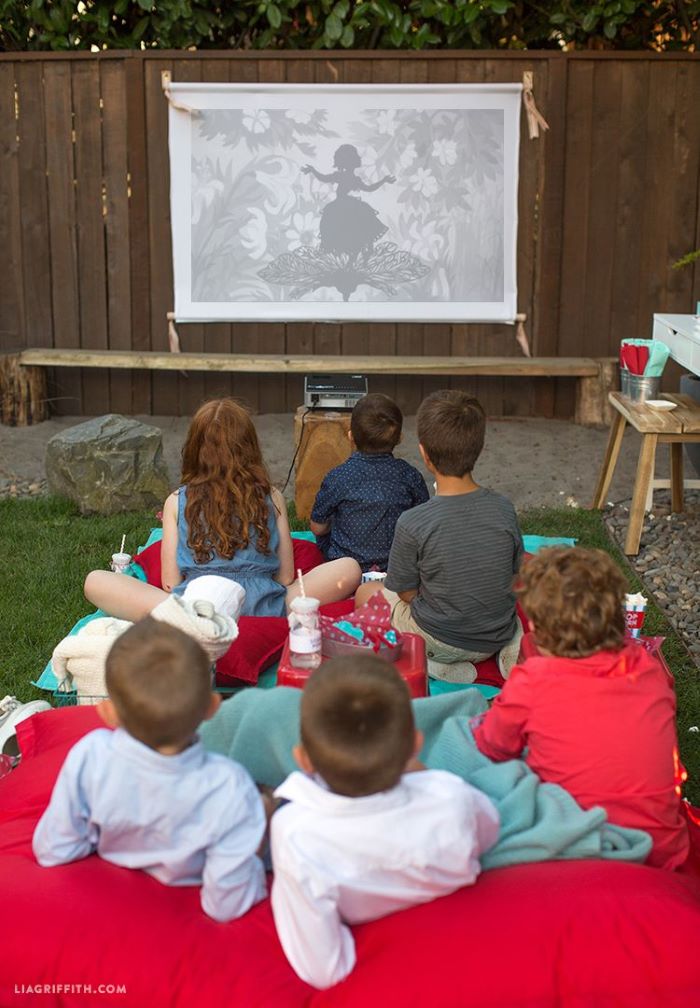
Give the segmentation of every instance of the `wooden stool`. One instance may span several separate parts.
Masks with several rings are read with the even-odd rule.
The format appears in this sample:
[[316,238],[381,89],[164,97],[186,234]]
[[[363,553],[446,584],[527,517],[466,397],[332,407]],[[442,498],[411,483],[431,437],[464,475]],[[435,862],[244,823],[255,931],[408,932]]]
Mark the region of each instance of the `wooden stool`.
[[626,423],[630,424],[642,435],[642,439],[624,552],[630,556],[638,553],[647,498],[653,483],[656,448],[658,443],[668,443],[670,447],[671,475],[670,487],[673,512],[681,512],[683,508],[683,443],[700,443],[700,405],[687,395],[666,393],[664,398],[677,404],[673,411],[661,411],[642,403],[633,403],[619,392],[610,392],[608,400],[615,411],[602,468],[592,505],[597,510],[604,505],[619,454]]
[[336,411],[310,410],[302,405],[296,411],[294,424],[295,444],[298,448],[295,466],[295,504],[297,516],[303,519],[309,518],[317,492],[323,479],[330,470],[345,461],[352,454],[348,437],[351,411]]

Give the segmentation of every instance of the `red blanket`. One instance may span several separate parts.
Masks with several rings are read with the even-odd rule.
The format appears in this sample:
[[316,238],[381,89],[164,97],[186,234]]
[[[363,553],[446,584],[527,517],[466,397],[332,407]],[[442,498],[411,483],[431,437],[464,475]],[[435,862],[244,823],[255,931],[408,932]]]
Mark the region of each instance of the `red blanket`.
[[18,731],[24,758],[19,768],[0,782],[0,866],[6,922],[0,959],[0,1006],[63,1008],[108,1005],[123,1008],[414,1008],[689,1008],[700,1003],[700,885],[695,879],[643,866],[597,861],[534,864],[487,871],[475,885],[433,902],[354,929],[359,963],[347,981],[325,992],[315,992],[296,977],[282,954],[267,901],[232,923],[220,925],[202,915],[196,887],[168,888],[141,872],[114,867],[95,856],[61,868],[41,869],[32,858],[31,837],[68,747],[98,722],[93,708],[77,707],[46,712],[24,722]]

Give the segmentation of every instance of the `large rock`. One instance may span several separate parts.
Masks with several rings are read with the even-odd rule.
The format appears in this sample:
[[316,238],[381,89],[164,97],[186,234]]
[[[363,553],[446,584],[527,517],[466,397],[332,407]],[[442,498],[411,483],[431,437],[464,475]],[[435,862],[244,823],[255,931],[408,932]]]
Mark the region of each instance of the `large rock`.
[[140,509],[162,504],[169,491],[169,483],[162,455],[162,435],[159,429],[119,415],[110,414],[89,420],[55,435],[47,444],[45,462],[49,491],[76,501],[82,514],[96,513],[109,514]]

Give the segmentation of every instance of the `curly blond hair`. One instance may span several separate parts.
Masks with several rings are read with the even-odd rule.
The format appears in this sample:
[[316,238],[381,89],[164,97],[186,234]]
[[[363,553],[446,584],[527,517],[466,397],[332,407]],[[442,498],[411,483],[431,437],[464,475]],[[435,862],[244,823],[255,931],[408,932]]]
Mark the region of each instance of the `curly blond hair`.
[[623,646],[625,629],[623,604],[627,586],[626,580],[610,556],[602,550],[577,547],[555,547],[544,549],[522,566],[516,593],[528,617],[532,621],[537,643],[555,656],[575,658],[586,657],[602,650],[616,650]]

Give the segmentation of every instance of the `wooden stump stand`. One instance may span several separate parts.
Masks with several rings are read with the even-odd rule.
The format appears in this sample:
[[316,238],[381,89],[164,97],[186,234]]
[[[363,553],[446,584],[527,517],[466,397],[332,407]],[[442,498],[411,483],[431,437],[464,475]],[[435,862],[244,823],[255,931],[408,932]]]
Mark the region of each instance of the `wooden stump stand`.
[[48,419],[47,373],[44,367],[22,365],[20,354],[0,355],[0,423],[11,426],[28,426]]
[[333,411],[315,410],[311,412],[303,405],[296,410],[294,426],[295,446],[299,446],[295,464],[295,504],[297,516],[305,520],[309,518],[316,495],[323,479],[330,470],[345,461],[351,454],[348,432],[350,428],[350,411]]

